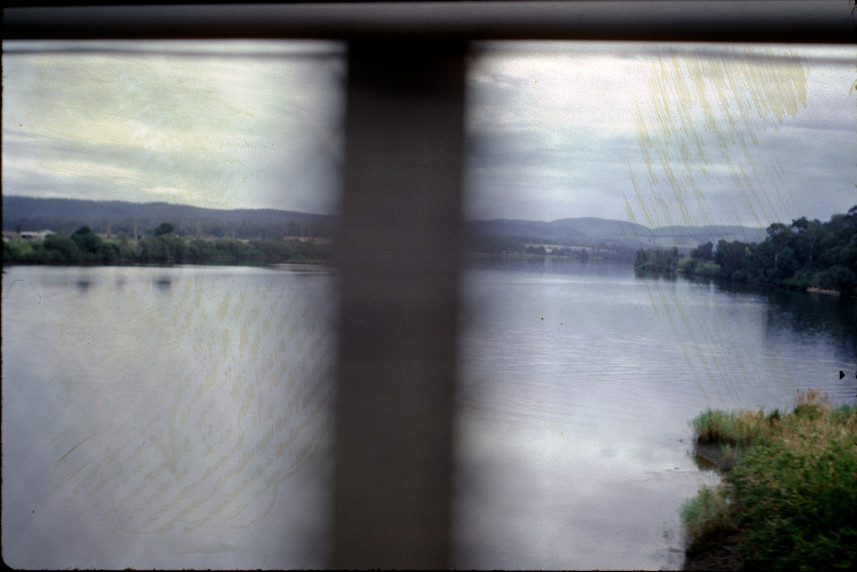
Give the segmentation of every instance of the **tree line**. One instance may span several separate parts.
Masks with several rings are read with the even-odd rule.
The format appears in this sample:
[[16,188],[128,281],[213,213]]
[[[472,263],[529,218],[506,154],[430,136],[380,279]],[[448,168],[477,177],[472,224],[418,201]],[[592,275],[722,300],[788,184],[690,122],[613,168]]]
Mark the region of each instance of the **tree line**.
[[[329,238],[334,237],[336,226],[333,221],[303,221],[272,222],[205,220],[179,219],[174,224],[176,235],[215,238],[235,238],[249,240],[280,240],[300,237]],[[86,226],[99,233],[106,233],[118,235],[123,232],[132,237],[136,234],[150,236],[158,222],[143,218],[110,220],[96,220],[89,222],[77,219],[50,218],[46,217],[40,219],[18,218],[3,227],[14,231],[50,229],[60,234],[72,234],[75,229]]]
[[838,291],[844,295],[857,296],[857,205],[844,214],[836,214],[826,223],[804,217],[793,220],[790,225],[776,222],[767,228],[765,240],[759,243],[720,240],[715,246],[711,241],[699,246],[682,258],[677,248],[668,249],[636,250],[635,268],[642,270],[675,271],[734,280],[770,284],[797,289],[818,288]]
[[3,243],[3,263],[76,264],[82,263],[105,264],[226,261],[255,261],[269,263],[292,261],[329,261],[332,257],[330,244],[292,239],[270,239],[242,240],[230,238],[198,238],[176,235],[173,223],[162,223],[155,228],[152,235],[134,241],[126,232],[120,232],[115,238],[102,239],[87,226],[82,226],[70,235],[58,234],[46,236],[43,241],[9,241]]

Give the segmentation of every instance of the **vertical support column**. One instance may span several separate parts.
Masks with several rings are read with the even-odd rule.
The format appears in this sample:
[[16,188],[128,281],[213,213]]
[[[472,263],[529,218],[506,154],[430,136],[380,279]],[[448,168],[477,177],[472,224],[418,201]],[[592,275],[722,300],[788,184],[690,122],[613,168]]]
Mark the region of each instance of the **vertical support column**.
[[453,411],[461,228],[465,43],[399,39],[354,41],[349,44],[345,155],[345,192],[339,241],[340,309],[336,446],[333,503],[333,568],[407,568],[436,569],[449,567]]

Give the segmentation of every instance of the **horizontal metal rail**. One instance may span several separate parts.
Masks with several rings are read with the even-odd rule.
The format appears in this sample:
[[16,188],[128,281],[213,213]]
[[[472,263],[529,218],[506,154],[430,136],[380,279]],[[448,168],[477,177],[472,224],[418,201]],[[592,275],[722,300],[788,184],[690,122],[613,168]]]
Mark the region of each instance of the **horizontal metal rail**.
[[491,0],[451,2],[402,2],[245,4],[47,7],[17,7],[4,9],[4,39],[111,39],[296,38],[351,39],[366,37],[440,37],[471,40],[492,39],[616,40],[819,43],[857,43],[852,0],[612,0],[510,1]]

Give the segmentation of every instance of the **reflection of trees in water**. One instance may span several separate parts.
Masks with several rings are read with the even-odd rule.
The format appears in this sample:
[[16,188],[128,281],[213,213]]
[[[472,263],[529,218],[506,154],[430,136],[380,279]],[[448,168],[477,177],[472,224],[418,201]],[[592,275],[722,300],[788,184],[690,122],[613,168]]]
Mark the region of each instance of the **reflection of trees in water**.
[[62,336],[53,348],[59,368],[65,407],[54,440],[57,460],[81,439],[94,434],[57,463],[57,485],[70,499],[85,499],[92,510],[115,517],[121,530],[142,533],[188,532],[201,527],[227,530],[246,527],[268,516],[277,501],[280,488],[297,472],[322,461],[330,432],[328,410],[332,393],[332,340],[322,297],[326,290],[315,279],[284,274],[174,273],[164,286],[164,275],[145,269],[118,270],[121,296],[92,287],[85,298],[69,291],[68,309],[61,322]]
[[489,256],[481,257],[468,257],[463,264],[466,270],[478,269],[513,271],[538,273],[559,274],[607,274],[612,275],[618,272],[631,272],[631,268],[627,263],[610,260],[603,260],[590,258],[585,260],[563,257],[541,256]]
[[678,279],[678,274],[675,272],[668,272],[656,270],[636,269],[635,267],[634,272],[635,278],[644,278],[667,282],[676,282]]
[[767,310],[766,335],[776,335],[785,327],[802,337],[814,337],[823,333],[845,352],[857,359],[857,304],[850,300],[836,296],[776,289],[766,292]]
[[759,297],[765,301],[765,335],[769,337],[779,336],[784,331],[788,331],[799,338],[807,340],[814,340],[821,336],[828,338],[841,351],[857,360],[857,303],[846,298],[832,295],[791,290],[770,286],[757,285],[740,282],[732,282],[692,275],[681,275],[683,279],[693,283],[710,285],[718,291],[731,295],[749,295]]

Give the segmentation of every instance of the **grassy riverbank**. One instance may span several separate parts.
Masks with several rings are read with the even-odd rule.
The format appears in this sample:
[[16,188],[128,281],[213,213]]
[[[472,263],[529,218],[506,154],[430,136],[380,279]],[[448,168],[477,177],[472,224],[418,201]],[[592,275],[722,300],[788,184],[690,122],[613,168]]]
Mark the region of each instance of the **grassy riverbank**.
[[707,411],[693,421],[698,454],[716,465],[724,475],[719,487],[704,489],[682,506],[681,514],[688,536],[685,570],[742,569],[790,570],[832,569],[852,569],[857,563],[857,404],[833,408],[824,395],[809,390],[806,394],[798,392],[798,404],[791,413],[752,411],[731,412]]

